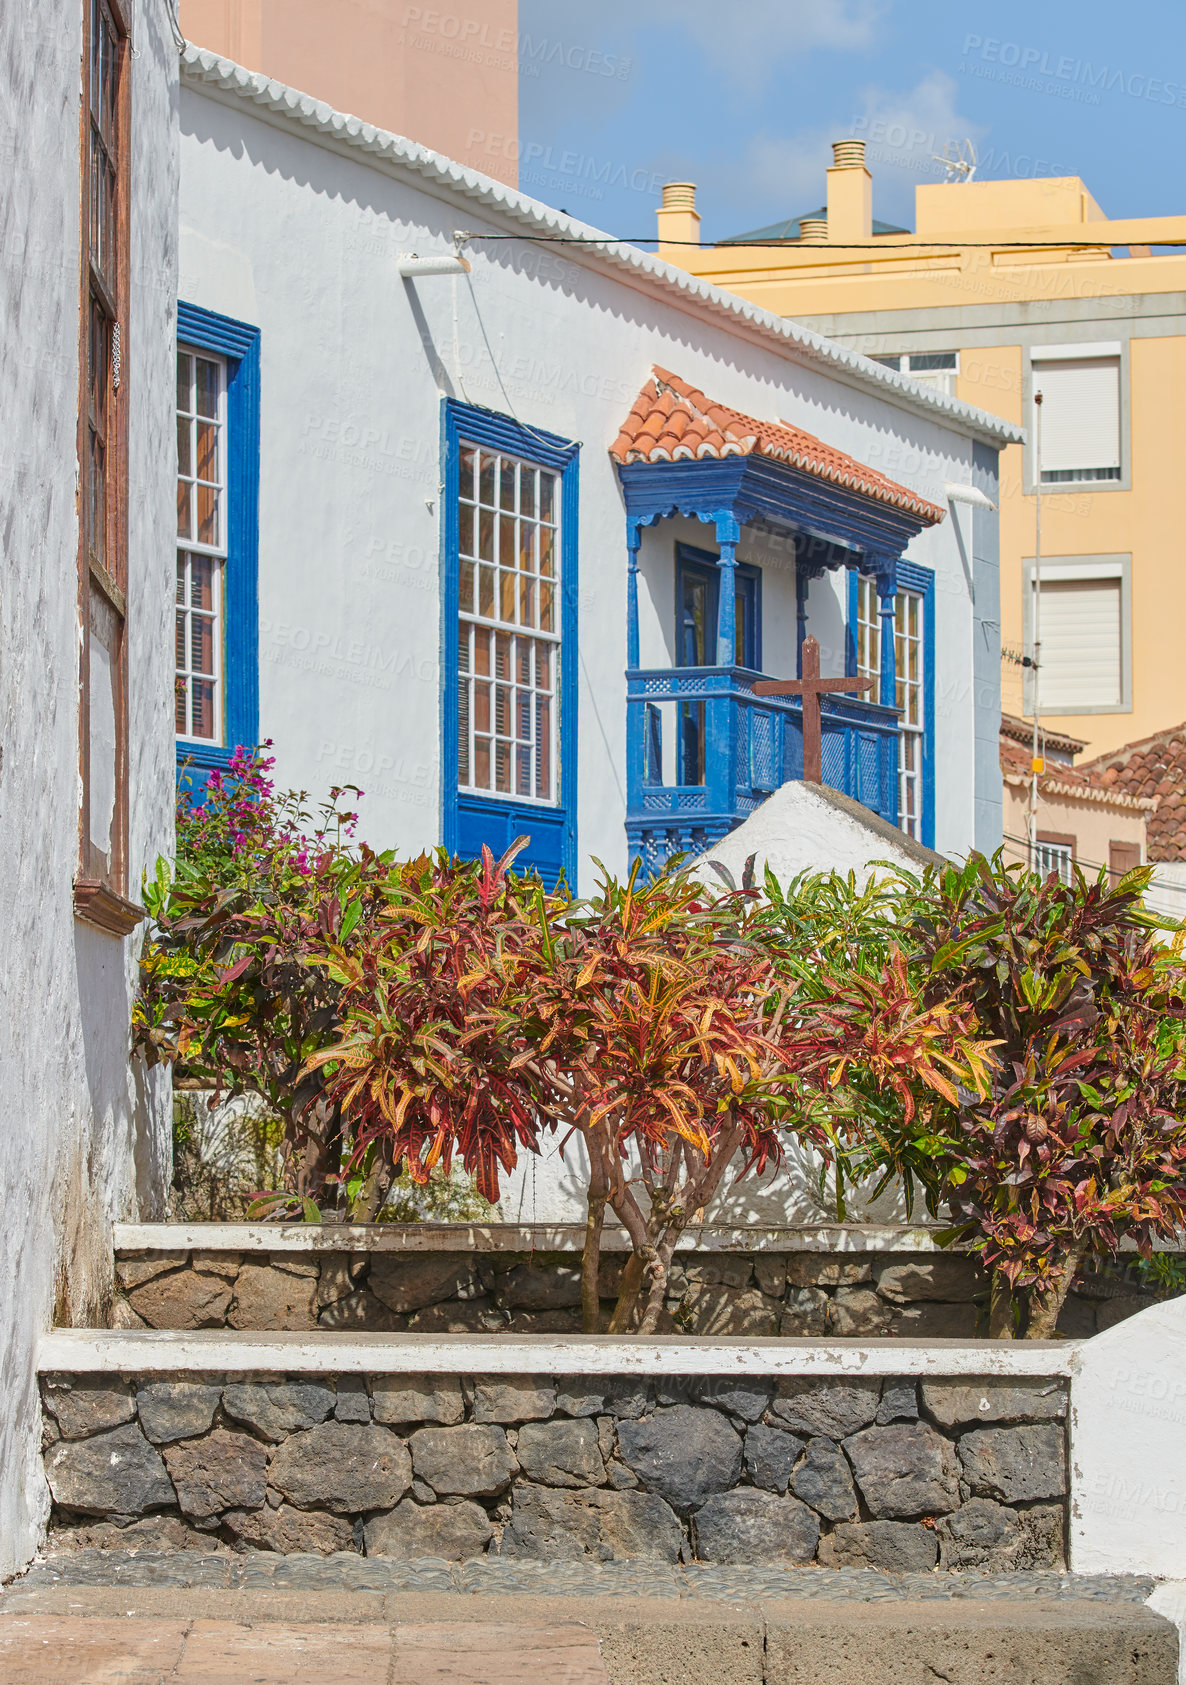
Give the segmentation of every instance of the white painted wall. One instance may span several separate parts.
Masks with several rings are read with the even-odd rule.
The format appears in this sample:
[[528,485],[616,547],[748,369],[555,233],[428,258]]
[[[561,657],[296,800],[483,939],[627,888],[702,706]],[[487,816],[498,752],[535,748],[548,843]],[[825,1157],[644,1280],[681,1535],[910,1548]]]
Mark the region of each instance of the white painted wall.
[[[0,267],[0,387],[5,395],[0,481],[0,1064],[5,1080],[6,1115],[0,1138],[0,1437],[0,1578],[17,1570],[34,1551],[49,1505],[39,1465],[40,1414],[35,1381],[35,1345],[56,1309],[64,1320],[86,1321],[111,1294],[110,1221],[162,1213],[169,1163],[168,1086],[129,1065],[129,1027],[138,942],[99,934],[72,917],[78,805],[78,533],[76,516],[79,295],[79,116],[82,7],[78,0],[45,0],[36,7],[0,7],[0,132],[11,138],[4,169],[5,262]],[[143,864],[170,845],[172,828],[171,668],[172,343],[175,291],[177,53],[163,4],[138,8],[133,76],[132,299],[124,340],[124,368],[131,411],[129,564],[131,856],[134,885]]]
[[1173,1580],[1186,1580],[1186,1325],[1186,1296],[1141,1311],[1081,1346],[1072,1373],[1071,1400],[1072,1510],[1070,1528],[1071,1568],[1084,1573],[1145,1573]]
[[[586,878],[590,855],[624,866],[625,536],[621,490],[607,452],[654,362],[674,370],[716,398],[757,416],[791,420],[941,502],[944,480],[968,481],[974,444],[941,416],[922,417],[686,304],[674,289],[669,300],[552,248],[517,240],[471,245],[472,275],[400,283],[393,269],[399,253],[446,251],[456,228],[504,234],[519,226],[379,158],[263,109],[259,103],[192,79],[182,89],[181,298],[258,325],[262,333],[262,464],[260,500],[261,732],[276,739],[280,780],[317,791],[346,778],[364,786],[361,832],[377,845],[414,850],[439,838],[440,624],[438,582],[441,394],[468,399],[580,443],[580,853]],[[971,596],[950,520],[916,539],[908,554],[937,572],[937,847],[961,853],[973,840]],[[642,555],[642,660],[669,660],[673,613],[672,548],[677,534],[711,549],[712,529],[681,520],[648,533]],[[780,643],[793,650],[793,572],[771,568],[766,585],[768,667]],[[814,586],[811,607],[839,667],[837,581]]]

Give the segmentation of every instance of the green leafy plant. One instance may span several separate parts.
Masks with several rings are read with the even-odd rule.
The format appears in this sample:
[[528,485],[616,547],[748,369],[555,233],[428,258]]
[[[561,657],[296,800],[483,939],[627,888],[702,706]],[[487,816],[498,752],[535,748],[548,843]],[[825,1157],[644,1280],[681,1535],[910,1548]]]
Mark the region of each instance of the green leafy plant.
[[341,989],[342,1036],[309,1059],[309,1068],[328,1073],[327,1092],[350,1119],[356,1151],[420,1181],[459,1155],[486,1199],[498,1198],[498,1173],[513,1168],[519,1147],[538,1152],[542,1130],[580,1133],[590,1165],[583,1293],[585,1327],[598,1327],[597,1278],[601,1231],[607,1206],[625,1227],[633,1248],[610,1331],[656,1327],[677,1237],[729,1176],[778,1162],[788,1133],[829,1146],[845,1115],[850,1072],[893,1091],[909,1116],[920,1092],[954,1096],[952,1079],[979,1082],[977,1052],[956,1003],[913,1001],[901,955],[892,953],[876,977],[827,974],[811,996],[794,976],[783,977],[752,927],[759,898],[750,884],[713,898],[686,872],[622,884],[605,875],[597,895],[582,904],[509,871],[520,842],[500,862],[416,861],[388,882],[388,906],[358,941],[330,947],[329,970]]
[[148,1062],[170,1061],[182,1086],[209,1092],[216,1102],[242,1094],[260,1095],[268,1112],[280,1120],[291,1194],[303,1199],[324,1199],[340,1171],[341,1119],[316,1073],[304,1073],[307,1058],[336,1032],[338,987],[323,967],[315,963],[329,937],[341,942],[380,902],[392,858],[349,843],[356,816],[339,804],[353,787],[334,789],[321,807],[311,812],[305,792],[275,793],[267,744],[257,751],[237,750],[226,774],[212,772],[201,804],[183,792],[177,812],[177,855],[173,867],[161,860],[143,892],[152,923],[141,957],[140,987],[133,1020],[134,1042]]
[[973,1008],[977,1030],[991,1045],[988,1088],[932,1110],[921,1128],[870,1129],[857,1163],[921,1186],[933,1213],[945,1204],[953,1219],[952,1237],[966,1241],[992,1272],[991,1333],[1051,1337],[1076,1271],[1087,1259],[1114,1256],[1127,1238],[1149,1257],[1154,1239],[1180,1236],[1186,1216],[1186,971],[1174,948],[1155,943],[1140,900],[1149,869],[1132,871],[1113,888],[1105,878],[1064,883],[973,855],[966,865],[928,872],[923,881],[903,880],[900,925],[919,969],[922,999],[958,985]]

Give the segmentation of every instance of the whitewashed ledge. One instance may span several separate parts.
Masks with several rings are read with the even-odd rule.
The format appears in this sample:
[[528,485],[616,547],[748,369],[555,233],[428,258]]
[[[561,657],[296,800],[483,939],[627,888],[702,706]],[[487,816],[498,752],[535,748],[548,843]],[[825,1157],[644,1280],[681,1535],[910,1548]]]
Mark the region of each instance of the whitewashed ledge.
[[[190,1251],[250,1253],[395,1252],[581,1252],[585,1237],[584,1224],[429,1223],[354,1225],[331,1223],[189,1223],[115,1224],[112,1241],[117,1254],[151,1251]],[[704,1226],[687,1229],[677,1244],[676,1252],[737,1253],[922,1253],[940,1250],[934,1235],[943,1231],[937,1224],[814,1224],[779,1226]],[[601,1243],[604,1252],[629,1252],[630,1244],[624,1229],[607,1227]]]
[[648,1340],[591,1335],[516,1336],[511,1335],[361,1334],[347,1331],[273,1332],[57,1329],[42,1336],[37,1364],[41,1372],[141,1374],[151,1372],[238,1373],[400,1374],[404,1373],[606,1375],[644,1373],[650,1376],[887,1376],[1065,1377],[1073,1373],[1082,1341],[906,1341],[900,1338],[836,1342],[791,1338],[772,1339],[656,1337]]

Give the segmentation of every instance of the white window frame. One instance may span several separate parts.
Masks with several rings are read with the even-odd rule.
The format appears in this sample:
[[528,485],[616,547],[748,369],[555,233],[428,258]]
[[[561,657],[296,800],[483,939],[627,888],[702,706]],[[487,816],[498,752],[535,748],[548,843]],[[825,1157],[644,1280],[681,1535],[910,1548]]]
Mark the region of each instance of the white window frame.
[[[899,828],[916,840],[921,840],[924,801],[923,752],[925,733],[925,599],[922,593],[901,587],[895,592],[894,617],[896,705],[899,710],[898,755],[898,798]],[[876,576],[857,574],[857,623],[854,631],[857,677],[880,680],[882,632]],[[903,655],[908,642],[917,648],[916,679],[909,679]],[[908,603],[914,605],[916,624],[913,632],[903,623]],[[913,812],[906,797],[913,792]]]
[[[1041,582],[1048,583],[1118,579],[1120,584],[1120,701],[1113,704],[1082,704],[1072,709],[1055,710],[1042,704],[1043,713],[1065,718],[1104,713],[1131,713],[1132,707],[1131,554],[1102,554],[1084,556],[1043,558],[1041,564]],[[1034,557],[1023,558],[1023,640],[1026,656],[1033,656]],[[1032,716],[1034,704],[1033,668],[1026,668],[1025,673],[1023,707],[1026,714]]]
[[[921,842],[924,794],[922,761],[925,730],[925,649],[924,596],[919,592],[899,588],[895,600],[895,651],[896,703],[899,710],[899,826],[908,835]],[[906,657],[912,648],[916,654],[915,675],[911,678]],[[913,615],[913,628],[909,623]]]
[[[515,453],[475,443],[463,436],[459,442],[463,462],[458,481],[458,789],[463,795],[557,809],[561,804],[560,725],[562,578],[562,472]],[[524,524],[536,528],[534,569],[519,566]],[[500,495],[504,463],[515,468],[515,509],[503,508]],[[488,459],[494,463],[495,505],[481,503],[481,468]],[[541,703],[546,714],[549,751],[546,782],[539,775]],[[552,574],[542,574],[538,534],[541,529],[552,533]],[[479,740],[489,742],[490,784],[476,783]],[[479,685],[489,685],[489,733],[477,729]],[[491,513],[491,558],[480,558],[482,510]],[[535,513],[521,507],[524,469],[533,474]],[[544,478],[552,483],[552,519],[543,520],[541,488]],[[489,674],[478,673],[476,657],[482,637],[492,656]],[[508,788],[497,788],[499,748],[506,745]],[[509,654],[509,672],[503,680],[494,671],[502,639]],[[504,567],[501,553],[509,522],[513,536],[512,566]],[[466,452],[474,452],[473,499],[466,497]],[[481,612],[484,573],[490,577],[492,613]],[[551,630],[540,623],[546,592],[551,594]],[[549,683],[540,682],[540,654],[547,650]],[[528,767],[530,789],[518,789],[520,767]],[[473,509],[468,549],[464,511]],[[498,730],[500,704],[504,711],[508,730]],[[527,662],[525,683],[516,679],[523,659]],[[510,619],[500,612],[509,601]]]
[[1075,494],[1079,496],[1131,490],[1129,375],[1129,342],[1111,341],[1023,344],[1023,403],[1028,422],[1023,450],[1025,490],[1029,496],[1035,492],[1039,476],[1033,395],[1039,386],[1042,369],[1059,362],[1119,359],[1118,398],[1119,474],[1108,478],[1077,477],[1066,479],[1042,479],[1042,496]]
[[1054,872],[1062,883],[1070,885],[1074,878],[1074,845],[1066,843],[1039,840],[1034,843],[1033,868],[1043,880]]
[[[881,668],[881,625],[880,604],[875,576],[859,574],[857,584],[857,622],[854,632],[857,677],[879,679]],[[878,700],[875,692],[871,699]]]
[[[186,730],[176,730],[176,701],[174,705],[175,735],[179,742],[223,747],[225,734],[225,575],[228,550],[227,467],[228,461],[227,394],[228,376],[227,359],[218,353],[183,341],[177,345],[176,356],[191,358],[189,409],[177,409],[177,421],[189,423],[190,473],[183,476],[178,460],[177,483],[190,485],[191,528],[196,528],[196,500],[198,484],[213,486],[217,494],[217,540],[212,542],[177,535],[177,567],[183,587],[183,600],[175,601],[175,624],[183,633],[185,660],[175,664],[175,681],[186,681]],[[219,369],[219,390],[216,423],[219,441],[217,480],[198,481],[197,471],[196,361],[199,357]],[[209,738],[193,732],[193,682],[209,682],[212,687],[213,732]],[[207,620],[211,625],[212,672],[199,672],[192,666],[192,626],[196,614]],[[195,610],[190,601],[193,557],[211,560],[211,610]]]

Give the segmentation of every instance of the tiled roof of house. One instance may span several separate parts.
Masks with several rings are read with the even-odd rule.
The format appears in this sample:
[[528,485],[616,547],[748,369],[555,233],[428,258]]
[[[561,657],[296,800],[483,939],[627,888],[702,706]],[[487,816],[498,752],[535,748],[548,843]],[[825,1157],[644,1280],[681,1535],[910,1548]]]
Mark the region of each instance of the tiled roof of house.
[[1156,809],[1148,819],[1148,859],[1153,862],[1186,861],[1186,722],[1125,746],[1085,764],[1094,776],[1099,778],[1109,789],[1133,797],[1156,801]]
[[916,516],[930,526],[944,519],[945,510],[850,456],[831,447],[812,434],[786,423],[763,421],[716,402],[674,374],[656,367],[635,403],[610,451],[619,463],[655,463],[755,455],[776,460]]
[[[1157,802],[1141,793],[1119,788],[1114,780],[1110,781],[1092,765],[1077,767],[1047,759],[1045,772],[1039,775],[1039,790],[1044,796],[1098,803],[1117,808],[1142,809],[1150,813],[1148,830],[1151,841],[1155,820],[1152,812]],[[1029,786],[1031,774],[1031,749],[1019,743],[1003,727],[1000,739],[1000,765],[1005,782],[1015,787]]]
[[[1046,751],[1075,755],[1082,751],[1085,741],[1041,727],[1041,738]],[[1001,734],[1028,746],[1032,741],[1032,722],[1017,716],[1002,713]]]

